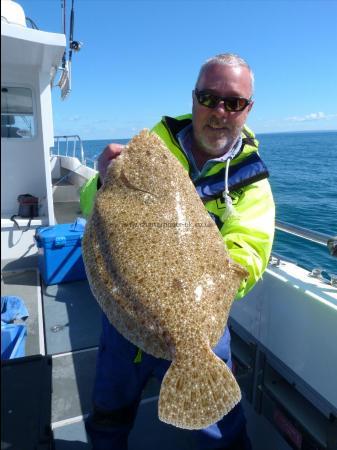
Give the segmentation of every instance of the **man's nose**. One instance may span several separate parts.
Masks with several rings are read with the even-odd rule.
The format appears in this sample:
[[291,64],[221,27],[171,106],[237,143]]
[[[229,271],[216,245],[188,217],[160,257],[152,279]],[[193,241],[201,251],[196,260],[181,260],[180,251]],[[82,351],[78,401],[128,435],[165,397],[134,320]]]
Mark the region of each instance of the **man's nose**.
[[214,109],[214,111],[218,114],[222,116],[226,116],[230,113],[225,109],[224,101],[222,99],[216,106]]

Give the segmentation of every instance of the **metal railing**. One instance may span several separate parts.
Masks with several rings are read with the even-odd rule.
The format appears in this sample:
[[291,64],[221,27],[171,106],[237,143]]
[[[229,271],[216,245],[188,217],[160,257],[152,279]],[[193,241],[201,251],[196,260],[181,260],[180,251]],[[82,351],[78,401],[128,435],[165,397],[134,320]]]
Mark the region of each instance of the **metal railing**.
[[86,157],[85,160],[85,165],[94,169],[95,170],[97,170],[97,163],[98,163],[97,159],[93,159],[93,158]]
[[[84,155],[84,150],[81,138],[77,135],[70,135],[66,136],[54,136],[54,146],[51,150],[51,156],[63,156],[76,157],[80,160],[81,164],[97,170],[97,159],[90,158]],[[76,150],[80,151],[77,157],[76,155]]]
[[[51,151],[51,155],[76,157],[76,151],[78,148],[80,154],[78,158],[82,164],[86,165],[85,164],[84,150],[81,138],[77,135],[70,135],[66,136],[54,136],[54,146]],[[61,153],[62,150],[66,154]],[[64,143],[64,145],[61,144]]]
[[327,247],[331,255],[337,257],[337,236],[331,236],[323,233],[317,232],[298,226],[285,222],[277,220],[275,224],[276,229],[302,238],[316,243]]

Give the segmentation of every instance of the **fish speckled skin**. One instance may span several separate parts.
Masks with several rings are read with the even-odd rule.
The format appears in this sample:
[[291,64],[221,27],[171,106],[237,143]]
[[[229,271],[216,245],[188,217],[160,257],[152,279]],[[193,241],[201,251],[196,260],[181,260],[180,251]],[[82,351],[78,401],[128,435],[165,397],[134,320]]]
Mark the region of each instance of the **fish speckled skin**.
[[144,351],[157,357],[172,360],[161,386],[159,402],[159,418],[163,421],[182,428],[199,429],[216,422],[229,412],[241,398],[240,390],[230,370],[211,350],[218,342],[224,331],[231,305],[241,281],[248,275],[244,268],[230,260],[218,229],[206,211],[186,171],[156,135],[144,130],[126,146],[121,155],[109,168],[104,184],[97,194],[93,211],[88,221],[83,240],[83,255],[88,277],[93,293],[110,321],[121,334]]

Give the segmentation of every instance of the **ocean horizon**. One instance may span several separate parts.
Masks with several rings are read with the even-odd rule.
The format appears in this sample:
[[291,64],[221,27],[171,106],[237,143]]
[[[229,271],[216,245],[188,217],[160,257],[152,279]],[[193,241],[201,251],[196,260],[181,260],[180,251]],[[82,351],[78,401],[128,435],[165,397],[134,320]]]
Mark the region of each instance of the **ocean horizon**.
[[[260,132],[256,132],[255,134],[257,138],[260,135],[281,134],[299,134],[304,133],[302,134],[311,133],[337,133],[337,130],[305,130],[283,131],[278,131]],[[125,138],[111,138],[89,139],[83,139],[83,142],[102,141],[107,141],[111,142],[120,141],[128,141],[132,138],[131,137]]]
[[[337,131],[332,130],[322,131],[311,131],[259,133],[255,134],[259,142],[259,153],[266,164],[270,174],[269,179],[272,189],[276,206],[276,219],[285,222],[332,236],[337,236]],[[320,268],[330,274],[337,274],[337,259],[330,256],[326,247],[299,238],[276,230],[273,252],[309,270]],[[113,142],[125,144],[129,139],[116,139],[82,140],[85,157],[92,159],[96,159],[107,144]]]

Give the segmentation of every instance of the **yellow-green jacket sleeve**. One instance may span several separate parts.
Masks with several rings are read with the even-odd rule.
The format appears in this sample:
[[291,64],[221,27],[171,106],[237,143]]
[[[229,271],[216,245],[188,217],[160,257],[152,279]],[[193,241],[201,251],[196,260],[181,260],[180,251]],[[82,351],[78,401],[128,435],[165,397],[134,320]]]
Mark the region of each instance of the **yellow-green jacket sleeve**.
[[252,184],[244,188],[239,200],[235,206],[236,214],[227,219],[221,229],[221,233],[230,255],[232,259],[240,264],[248,270],[249,276],[247,280],[242,283],[237,294],[236,299],[241,298],[249,292],[262,275],[269,261],[273,241],[275,225],[275,207],[269,182],[265,179]]
[[80,206],[82,213],[85,217],[88,217],[92,211],[97,191],[97,183],[99,178],[99,174],[97,172],[97,174],[90,178],[83,186],[80,193]]

